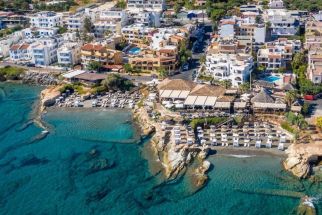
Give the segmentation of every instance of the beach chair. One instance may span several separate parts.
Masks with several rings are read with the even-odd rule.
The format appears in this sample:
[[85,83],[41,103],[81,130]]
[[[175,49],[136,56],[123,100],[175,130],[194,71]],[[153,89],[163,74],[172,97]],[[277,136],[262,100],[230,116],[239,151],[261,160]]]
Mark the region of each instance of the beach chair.
[[269,138],[268,137],[266,144],[266,148],[271,148],[272,146],[272,140]]
[[283,151],[284,149],[284,143],[282,142],[281,141],[278,145],[278,150],[279,150]]
[[250,147],[250,139],[247,137],[248,138],[244,139],[244,147]]
[[233,147],[239,147],[239,138],[238,137],[234,137],[233,140]]
[[255,145],[256,148],[261,148],[261,139],[257,139]]

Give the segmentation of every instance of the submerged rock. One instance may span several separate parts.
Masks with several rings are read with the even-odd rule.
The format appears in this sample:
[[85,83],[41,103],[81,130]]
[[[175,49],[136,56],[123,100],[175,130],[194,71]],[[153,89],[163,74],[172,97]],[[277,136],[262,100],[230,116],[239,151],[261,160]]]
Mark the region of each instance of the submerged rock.
[[40,165],[48,163],[50,161],[47,159],[41,159],[39,158],[34,155],[29,155],[29,156],[25,158],[20,162],[20,166],[18,167],[22,167],[34,165]]
[[96,159],[91,162],[90,165],[89,169],[87,173],[90,174],[100,171],[108,169],[112,167],[113,165],[114,167],[114,162],[109,162],[108,159],[104,158],[98,158],[100,159]]
[[106,196],[107,196],[108,193],[111,192],[111,189],[105,186],[102,186],[97,189],[98,190],[92,191],[87,193],[86,202],[87,204],[92,202],[96,202],[101,200]]
[[306,196],[301,199],[301,202],[297,210],[297,215],[316,215],[316,210],[313,203],[313,199],[308,197],[309,196]]

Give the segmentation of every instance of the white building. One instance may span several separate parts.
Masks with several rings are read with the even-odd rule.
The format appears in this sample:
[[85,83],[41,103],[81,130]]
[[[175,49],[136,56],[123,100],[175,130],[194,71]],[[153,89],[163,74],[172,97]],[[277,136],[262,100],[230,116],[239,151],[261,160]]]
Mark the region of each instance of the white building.
[[135,23],[139,23],[143,24],[147,26],[154,27],[160,27],[161,23],[160,22],[160,14],[159,12],[145,11],[141,11],[136,13],[131,14],[132,18],[134,22]]
[[62,25],[62,15],[54,12],[48,11],[43,11],[45,12],[40,12],[30,16],[30,23],[31,27],[45,28],[52,27],[57,27]]
[[214,79],[221,81],[226,80],[230,80],[233,86],[235,87],[249,80],[250,75],[253,69],[253,56],[246,54],[208,54],[206,57],[206,62],[205,64],[207,72],[208,73],[213,76]]
[[294,12],[283,9],[268,9],[265,15],[265,21],[270,24],[271,34],[273,37],[286,36],[290,36],[295,35],[299,31],[299,27],[300,23],[299,20],[298,13],[294,13]]
[[292,57],[295,53],[300,51],[301,47],[301,41],[299,40],[289,40],[285,38],[280,38],[277,40],[272,42],[266,43],[266,47],[264,48],[259,49],[257,56],[258,65],[264,66],[267,70],[271,71],[272,70],[276,70],[282,67],[286,67],[288,63],[292,60]]
[[106,10],[100,11],[99,16],[99,18],[93,23],[94,27],[94,33],[96,37],[103,37],[108,33],[114,33],[120,34],[121,32],[122,27],[126,26],[127,25],[129,21],[127,12],[124,10],[119,9],[115,8],[111,8],[110,10]]
[[0,57],[7,57],[9,56],[9,52],[10,48],[12,45],[17,43],[22,39],[24,38],[24,34],[23,31],[18,31],[9,35],[4,38],[0,39]]
[[94,26],[94,35],[97,37],[103,37],[107,35],[108,34],[115,34],[115,33],[119,34],[121,31],[121,24],[120,22],[108,21],[98,21],[93,24]]
[[127,5],[127,9],[132,12],[133,11],[144,11],[142,10],[151,11],[156,11],[160,12],[164,10],[165,10],[165,1],[163,0],[128,0]]
[[59,47],[57,51],[57,55],[58,63],[62,65],[72,66],[78,64],[80,61],[80,52],[81,44],[77,43],[73,42],[75,43],[65,43],[60,47]]
[[269,5],[268,3],[269,8],[274,9],[280,9],[284,8],[284,4],[283,0],[270,0]]
[[9,54],[10,52],[10,60],[14,62],[22,62],[31,61],[32,59],[31,47],[30,44],[26,43],[19,43],[21,44],[16,44],[11,46],[10,49]]
[[121,26],[123,26],[127,25],[129,20],[128,19],[128,15],[126,11],[121,9],[115,8],[113,8],[109,10],[104,10],[100,12],[99,19],[100,20],[109,21],[120,22]]
[[322,50],[313,50],[308,53],[308,63],[307,74],[307,78],[311,80],[313,83],[317,84],[321,84],[322,82]]
[[58,29],[57,27],[53,27],[51,28],[28,28],[21,30],[23,31],[26,38],[30,38],[39,36],[44,37],[52,37],[58,34]]
[[[186,37],[185,33],[181,32],[178,28],[158,28],[158,32],[155,33],[149,37],[151,42],[150,44],[150,48],[154,50],[159,50],[164,47],[170,45],[169,40],[170,42],[170,37],[175,35],[179,36],[183,38],[187,38]],[[176,47],[175,45],[174,47]]]
[[122,35],[127,42],[129,43],[138,44],[142,43],[142,40],[148,36],[151,31],[155,30],[155,29],[148,27],[143,24],[131,24],[133,25],[126,26],[122,28]]
[[85,16],[81,14],[74,14],[76,15],[68,16],[66,19],[66,25],[69,31],[77,31],[81,32],[83,29]]
[[55,62],[57,62],[57,51],[58,47],[62,45],[63,41],[62,37],[56,37],[54,38],[41,38],[34,43],[32,45],[32,61],[37,65],[43,66],[47,66]]

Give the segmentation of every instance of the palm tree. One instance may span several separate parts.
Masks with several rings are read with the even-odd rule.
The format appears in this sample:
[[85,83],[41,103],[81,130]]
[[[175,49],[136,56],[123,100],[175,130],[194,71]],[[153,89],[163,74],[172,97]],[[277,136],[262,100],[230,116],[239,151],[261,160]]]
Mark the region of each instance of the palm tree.
[[231,80],[224,80],[219,83],[226,89],[230,88],[232,85]]
[[286,103],[289,107],[295,102],[298,97],[297,92],[295,91],[291,91],[287,92],[284,98],[284,99]]
[[160,67],[160,69],[159,67],[157,71],[158,73],[160,78],[163,79],[167,77],[168,76],[168,72],[166,71],[164,67]]

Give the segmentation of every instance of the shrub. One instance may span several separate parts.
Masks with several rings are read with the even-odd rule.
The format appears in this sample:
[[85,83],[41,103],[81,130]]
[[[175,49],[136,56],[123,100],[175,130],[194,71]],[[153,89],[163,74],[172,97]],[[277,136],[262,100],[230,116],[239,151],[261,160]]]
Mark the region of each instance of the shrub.
[[227,118],[225,117],[211,117],[207,118],[204,118],[192,119],[190,123],[190,126],[194,129],[198,127],[199,126],[203,126],[206,122],[209,125],[216,125],[223,122],[227,120]]
[[296,134],[296,130],[287,122],[285,121],[281,123],[281,127],[287,131],[293,134]]
[[21,75],[23,74],[25,70],[21,68],[15,67],[7,66],[3,68],[0,68],[0,75],[2,78],[2,80],[19,80]]
[[318,117],[317,116],[316,123],[317,127],[321,129],[322,129],[322,116]]

